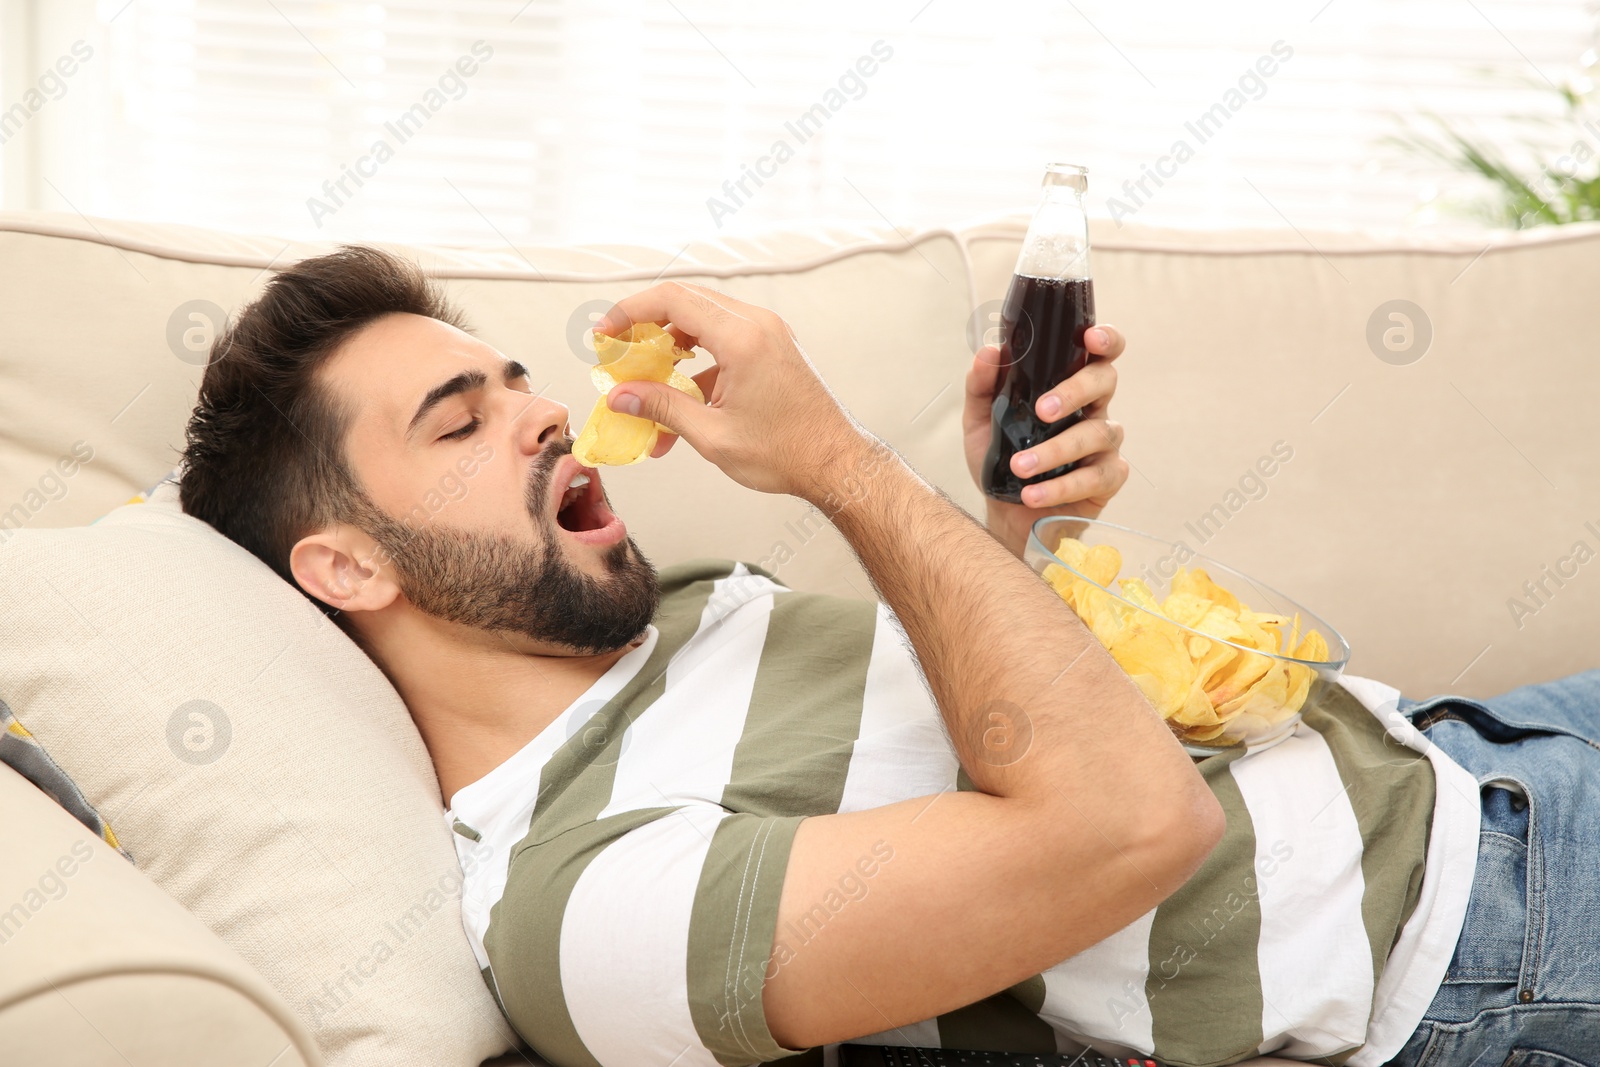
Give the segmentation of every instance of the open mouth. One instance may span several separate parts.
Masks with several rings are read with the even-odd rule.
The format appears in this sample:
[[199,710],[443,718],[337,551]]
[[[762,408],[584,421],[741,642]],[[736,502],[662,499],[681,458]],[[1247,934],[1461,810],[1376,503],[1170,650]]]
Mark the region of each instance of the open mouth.
[[581,534],[605,530],[618,520],[605,504],[598,472],[582,466],[568,456],[557,465],[552,492],[558,495],[555,518],[558,526],[569,532]]

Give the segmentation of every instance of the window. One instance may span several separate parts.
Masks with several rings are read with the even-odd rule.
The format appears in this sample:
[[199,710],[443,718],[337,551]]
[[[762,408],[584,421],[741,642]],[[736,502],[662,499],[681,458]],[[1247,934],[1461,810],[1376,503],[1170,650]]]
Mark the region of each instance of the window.
[[[1574,78],[1596,41],[1594,0],[1310,0],[1199,5],[1162,0],[1127,6],[1109,0],[765,4],[717,0],[572,0],[352,3],[312,0],[0,0],[5,205],[329,239],[384,239],[482,245],[552,241],[682,241],[821,217],[918,228],[1031,207],[1045,161],[1086,163],[1092,214],[1173,226],[1390,226],[1463,219],[1446,209],[1474,192],[1474,183],[1384,142],[1432,112],[1498,143],[1568,147],[1583,131],[1516,121],[1562,114],[1551,86]],[[90,52],[70,76],[50,76],[75,47]]]

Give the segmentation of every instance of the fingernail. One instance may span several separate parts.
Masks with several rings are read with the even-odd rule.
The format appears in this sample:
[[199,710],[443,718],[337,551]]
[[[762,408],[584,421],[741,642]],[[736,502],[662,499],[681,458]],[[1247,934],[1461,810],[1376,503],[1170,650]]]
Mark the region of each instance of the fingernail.
[[608,405],[611,410],[634,416],[639,416],[642,407],[640,398],[631,394],[623,394],[608,400]]
[[1061,413],[1061,401],[1055,395],[1048,395],[1039,401],[1037,408],[1041,417],[1047,419],[1054,419]]
[[1034,506],[1038,504],[1042,491],[1034,487],[1030,486],[1024,488],[1021,493],[1022,502],[1027,505]]
[[1038,461],[1036,456],[1031,453],[1022,453],[1015,456],[1014,467],[1019,473],[1026,474],[1030,473],[1036,468]]
[[1098,327],[1089,331],[1094,334],[1093,341],[1097,347],[1107,347],[1110,343],[1110,337],[1107,331]]

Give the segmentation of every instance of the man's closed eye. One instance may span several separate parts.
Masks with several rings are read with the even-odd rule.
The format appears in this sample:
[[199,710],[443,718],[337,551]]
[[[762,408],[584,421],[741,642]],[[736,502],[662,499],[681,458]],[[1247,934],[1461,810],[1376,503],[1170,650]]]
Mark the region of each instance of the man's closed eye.
[[477,419],[473,419],[459,429],[450,433],[443,435],[439,440],[463,440],[471,435],[481,424],[481,420]]

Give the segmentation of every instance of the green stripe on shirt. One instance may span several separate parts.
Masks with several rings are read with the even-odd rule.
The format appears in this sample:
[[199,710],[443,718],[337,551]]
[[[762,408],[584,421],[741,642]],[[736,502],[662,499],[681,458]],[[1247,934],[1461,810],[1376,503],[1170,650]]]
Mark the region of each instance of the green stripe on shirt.
[[[1342,780],[1349,786],[1345,794],[1355,815],[1363,846],[1361,861],[1363,880],[1362,915],[1372,957],[1374,989],[1380,980],[1388,956],[1419,901],[1438,782],[1426,756],[1391,739],[1384,725],[1341,686],[1326,686],[1319,706],[1308,706],[1303,721],[1323,736]],[[1358,1051],[1358,1046],[1325,1061],[1340,1065]]]
[[[1193,878],[1157,908],[1149,939],[1149,970],[1144,991],[1150,1013],[1156,1058],[1185,1063],[1228,1063],[1256,1050],[1262,1041],[1263,994],[1257,956],[1261,925],[1254,828],[1242,794],[1228,767],[1243,755],[1243,748],[1202,760],[1197,766],[1222,807],[1228,824],[1223,838]],[[1230,1050],[1218,1059],[1218,1050]]]
[[735,750],[731,776],[722,794],[724,808],[766,815],[811,815],[837,812],[860,728],[866,678],[876,625],[876,604],[852,600],[786,592],[775,595],[742,738]]
[[780,898],[793,838],[802,819],[733,814],[722,819],[713,832],[690,914],[687,961],[687,985],[690,1014],[700,1040],[724,1067],[732,1067],[785,1057],[790,1051],[774,1042],[765,1020],[762,994],[766,977],[786,960],[773,952]]

